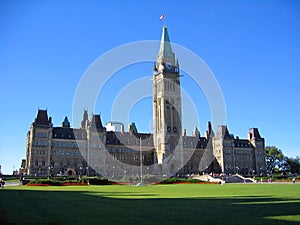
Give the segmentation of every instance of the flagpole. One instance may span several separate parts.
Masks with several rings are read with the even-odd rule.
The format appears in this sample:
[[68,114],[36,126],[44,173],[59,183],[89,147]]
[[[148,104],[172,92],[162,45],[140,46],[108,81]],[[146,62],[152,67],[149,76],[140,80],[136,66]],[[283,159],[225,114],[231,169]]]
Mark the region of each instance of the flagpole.
[[142,171],[142,145],[141,136],[140,139],[140,182],[142,185],[143,181],[142,174],[143,176]]
[[144,186],[143,181],[143,177],[142,179],[143,174],[142,167],[142,141],[141,136],[139,140],[140,140],[140,183],[139,183],[135,186]]

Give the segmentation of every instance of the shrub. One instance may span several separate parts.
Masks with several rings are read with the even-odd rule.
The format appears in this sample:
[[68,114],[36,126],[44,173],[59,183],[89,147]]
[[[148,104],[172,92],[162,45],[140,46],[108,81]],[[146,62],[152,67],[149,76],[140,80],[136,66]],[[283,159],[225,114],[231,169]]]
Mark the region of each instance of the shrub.
[[203,183],[204,181],[196,179],[187,179],[186,182],[191,183]]
[[110,181],[106,178],[102,177],[101,178],[95,177],[88,177],[84,176],[83,178],[82,176],[79,182],[83,184],[84,183],[88,183],[92,185],[108,185],[115,184],[115,182]]
[[61,186],[62,184],[61,182],[57,180],[45,179],[35,179],[33,180],[32,180],[28,183],[31,184],[44,184],[54,186]]
[[154,183],[159,181],[159,178],[154,175],[148,174],[146,174],[143,178],[143,179],[145,182]]
[[161,184],[172,184],[176,183],[174,184],[179,183],[202,183],[204,182],[200,180],[187,178],[188,179],[184,178],[180,178],[175,177],[171,178],[168,178],[158,183]]
[[159,184],[168,184],[177,183],[181,183],[187,181],[183,178],[178,178],[174,177],[172,178],[168,178],[159,182]]

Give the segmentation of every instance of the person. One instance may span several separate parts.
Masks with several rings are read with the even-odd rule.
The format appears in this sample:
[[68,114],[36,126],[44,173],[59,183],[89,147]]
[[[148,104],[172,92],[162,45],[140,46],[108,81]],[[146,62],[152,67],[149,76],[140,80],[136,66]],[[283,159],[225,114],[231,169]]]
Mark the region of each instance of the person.
[[294,176],[292,180],[293,184],[295,184],[295,178]]
[[5,184],[4,180],[5,179],[0,178],[0,185],[3,189]]

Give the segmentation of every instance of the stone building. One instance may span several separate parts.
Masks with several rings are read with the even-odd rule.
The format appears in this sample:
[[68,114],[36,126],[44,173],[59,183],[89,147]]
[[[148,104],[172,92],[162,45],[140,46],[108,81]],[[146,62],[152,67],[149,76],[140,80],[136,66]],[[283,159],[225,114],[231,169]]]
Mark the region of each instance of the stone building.
[[213,139],[214,148],[213,146],[214,155],[222,171],[228,174],[237,173],[251,175],[260,174],[265,173],[265,151],[264,147],[265,145],[264,140],[261,136],[257,128],[253,128],[249,129],[248,135],[248,139],[241,139],[238,137],[234,138],[234,134],[230,134],[226,126],[219,126],[217,131],[217,135]]
[[[26,155],[26,161],[25,172],[30,175],[44,176],[63,175],[90,175],[88,176],[100,175],[112,177],[126,175],[117,173],[128,170],[128,174],[138,173],[138,169],[131,171],[132,166],[138,167],[140,162],[140,137],[143,148],[143,165],[145,166],[153,164],[155,158],[155,152],[153,146],[153,139],[151,134],[138,133],[134,124],[132,124],[128,132],[115,132],[111,131],[107,132],[105,127],[103,127],[100,115],[92,115],[89,121],[87,111],[84,111],[80,128],[71,128],[67,116],[64,120],[61,127],[53,127],[52,120],[48,115],[47,110],[43,110],[39,109],[36,117],[27,134]],[[125,162],[121,164],[128,165],[121,168],[119,163],[113,163],[116,161]],[[111,159],[107,156],[111,156]]]
[[[154,64],[153,85],[153,134],[147,133],[139,133],[135,123],[130,125],[128,131],[124,131],[124,125],[120,123],[109,123],[110,131],[103,126],[100,115],[92,114],[89,120],[88,111],[84,110],[80,128],[71,128],[69,120],[65,117],[60,127],[53,126],[52,118],[48,116],[47,110],[39,109],[27,135],[25,173],[38,176],[67,175],[100,175],[112,178],[119,178],[126,175],[133,176],[141,172],[158,175],[193,174],[203,172],[256,174],[265,172],[265,144],[257,128],[251,128],[248,135],[248,139],[235,138],[224,125],[219,126],[215,135],[211,126],[210,122],[203,138],[196,127],[191,137],[186,135],[182,127],[181,89],[180,85],[179,64],[172,49],[167,27],[164,26],[158,55]],[[120,129],[116,129],[116,125],[120,125]]]

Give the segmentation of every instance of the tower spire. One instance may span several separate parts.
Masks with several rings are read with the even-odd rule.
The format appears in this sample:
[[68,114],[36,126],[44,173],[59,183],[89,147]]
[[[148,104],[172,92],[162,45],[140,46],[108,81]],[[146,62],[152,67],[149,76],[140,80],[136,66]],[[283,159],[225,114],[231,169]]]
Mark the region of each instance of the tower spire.
[[171,65],[175,65],[175,54],[172,49],[168,32],[167,28],[164,24],[162,31],[162,34],[159,51],[157,59],[157,63],[165,63],[167,62],[173,64]]

